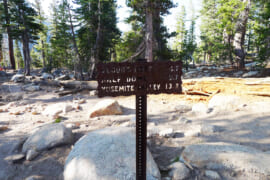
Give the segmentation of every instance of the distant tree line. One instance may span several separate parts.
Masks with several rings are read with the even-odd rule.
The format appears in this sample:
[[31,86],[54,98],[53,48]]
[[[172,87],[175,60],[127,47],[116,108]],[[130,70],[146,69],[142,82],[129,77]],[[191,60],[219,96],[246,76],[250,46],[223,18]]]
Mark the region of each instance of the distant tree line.
[[201,32],[200,39],[201,37],[201,43],[197,50],[199,55],[204,57],[204,61],[210,61],[220,63],[224,63],[228,60],[231,64],[236,66],[240,69],[245,68],[245,60],[250,59],[258,61],[262,65],[269,60],[270,54],[270,1],[266,0],[203,0],[203,8],[201,12],[202,19]]
[[[51,17],[47,18],[41,6],[41,0],[36,0],[31,4],[25,0],[0,0],[0,42],[6,33],[8,38],[9,60],[13,69],[24,68],[26,76],[30,74],[31,67],[42,67],[49,71],[55,68],[65,67],[74,70],[77,79],[82,79],[86,76],[91,78],[95,77],[96,64],[101,61],[111,62],[132,61],[138,58],[145,58],[149,61],[160,60],[183,60],[188,64],[191,59],[193,63],[200,61],[218,63],[224,63],[229,62],[239,68],[244,68],[246,58],[252,58],[262,64],[268,60],[270,55],[270,2],[266,0],[203,0],[203,6],[200,15],[196,15],[193,7],[191,7],[192,15],[187,19],[185,6],[179,6],[179,15],[177,19],[176,32],[169,33],[163,22],[163,17],[168,14],[170,9],[177,6],[170,0],[127,0],[125,4],[132,9],[131,16],[125,20],[131,25],[131,30],[122,34],[117,27],[117,19],[116,14],[117,4],[116,0],[73,0],[73,4],[68,0],[54,1],[51,5]],[[199,38],[196,38],[196,23],[199,16],[202,21],[200,29],[201,33]],[[3,50],[2,43],[0,43],[0,62],[3,61]],[[167,42],[172,36],[175,40],[171,47]]]

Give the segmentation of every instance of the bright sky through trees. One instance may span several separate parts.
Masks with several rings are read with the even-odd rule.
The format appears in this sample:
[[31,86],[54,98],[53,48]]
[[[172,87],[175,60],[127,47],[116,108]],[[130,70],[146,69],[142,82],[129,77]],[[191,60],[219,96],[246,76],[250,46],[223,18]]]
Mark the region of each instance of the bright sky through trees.
[[[0,22],[0,41],[5,41],[4,35],[8,33],[8,45],[0,49],[0,54],[7,54],[9,49],[9,62],[15,70],[16,66],[21,67],[12,60],[20,61],[19,57],[13,58],[13,42],[17,41],[25,48],[23,52],[25,67],[26,62],[32,62],[31,66],[52,68],[63,67],[73,69],[83,77],[83,71],[90,71],[94,79],[95,65],[99,60],[116,62],[131,61],[137,58],[145,58],[150,62],[156,60],[185,60],[187,65],[191,60],[193,65],[197,63],[229,63],[234,67],[244,69],[245,61],[258,61],[263,68],[270,56],[269,17],[270,4],[268,0],[253,1],[249,0],[164,0],[157,1],[151,0],[24,0],[5,0],[0,3],[1,8],[4,12]],[[29,45],[32,49],[25,50]],[[21,21],[22,16],[25,21]]]
[[[170,31],[174,31],[175,29],[176,21],[176,17],[179,13],[180,12],[180,8],[183,4],[186,8],[187,12],[187,17],[188,19],[190,15],[191,17],[191,10],[190,12],[191,6],[191,0],[173,0],[175,4],[176,3],[179,5],[175,8],[173,8],[170,10],[171,14],[165,17],[164,16],[165,22],[165,24],[169,30]],[[127,0],[117,0],[118,6],[119,7],[117,11],[118,22],[118,26],[121,31],[124,32],[128,31],[130,29],[129,25],[124,22],[124,20],[128,17],[131,10],[125,5],[125,1]],[[43,8],[47,16],[51,15],[50,14],[50,7],[53,0],[43,0],[42,3]],[[196,13],[198,14],[202,4],[202,0],[192,0]],[[197,23],[196,28],[196,34],[199,34],[199,27]],[[34,2],[34,0],[29,0],[30,2]]]

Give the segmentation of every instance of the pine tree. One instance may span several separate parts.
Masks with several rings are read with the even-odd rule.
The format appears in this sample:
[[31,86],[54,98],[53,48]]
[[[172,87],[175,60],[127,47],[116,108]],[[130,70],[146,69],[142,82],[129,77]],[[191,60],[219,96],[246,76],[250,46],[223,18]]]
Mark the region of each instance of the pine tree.
[[182,51],[183,51],[183,45],[186,33],[185,23],[186,19],[186,13],[185,6],[181,6],[181,11],[178,16],[177,18],[176,31],[177,34],[174,41],[173,48],[174,49],[179,53]]
[[[0,29],[0,63],[3,61],[3,47],[2,47],[2,40],[3,40],[3,36],[1,31],[3,31]],[[1,28],[1,27],[0,27]]]
[[72,35],[73,48],[75,52],[76,61],[74,63],[74,67],[75,75],[76,79],[82,80],[83,79],[82,64],[82,56],[81,56],[77,45],[76,38],[75,30],[74,29],[73,16],[71,11],[72,11],[70,3],[66,1],[65,3],[67,7],[69,18],[69,22],[70,28]]
[[116,25],[117,21],[116,16],[116,0],[76,0],[75,2],[79,7],[75,10],[79,23],[80,21],[80,29],[78,30],[79,44],[78,46],[80,50],[81,55],[86,61],[90,66],[89,70],[91,79],[94,77],[94,72],[96,63],[100,61],[111,61],[111,52],[114,51],[116,40],[119,39],[120,33]]
[[228,58],[231,64],[234,65],[233,45],[236,31],[236,27],[237,21],[241,12],[242,12],[244,8],[243,3],[239,0],[203,0],[203,8],[201,12],[202,16],[201,37],[202,42],[201,47],[204,51],[204,59],[206,59],[206,55],[208,60],[223,63],[225,63]]
[[37,41],[37,45],[34,46],[34,47],[38,53],[38,59],[42,60],[43,67],[44,67],[45,69],[47,60],[48,52],[48,45],[47,41],[48,37],[48,27],[46,24],[46,19],[41,5],[41,1],[39,0],[35,0],[34,2],[34,6],[36,11],[38,15],[36,18],[38,24],[42,27],[42,31],[40,31],[38,35],[39,37],[39,39]]
[[14,6],[12,6],[11,13],[12,14],[11,19],[12,22],[16,28],[16,29],[13,30],[17,37],[21,40],[23,48],[24,62],[25,73],[26,75],[30,75],[31,56],[30,55],[30,46],[29,48],[30,43],[35,43],[35,42],[39,37],[38,38],[38,34],[42,29],[42,28],[36,21],[35,17],[37,16],[37,12],[24,0],[11,0],[14,4]]
[[218,26],[222,31],[223,29],[223,50],[224,48],[223,56],[226,57],[228,56],[231,64],[233,65],[234,64],[233,53],[233,49],[232,44],[234,40],[235,29],[236,23],[240,13],[243,9],[243,5],[240,0],[222,0],[219,4],[217,14],[218,20],[219,18],[220,23]]
[[132,28],[132,30],[125,33],[124,34],[122,38],[120,39],[116,45],[116,61],[130,61],[134,58],[138,57],[139,56],[143,53],[144,49],[142,48],[143,49],[138,48],[142,43],[144,38],[141,32],[141,29]]
[[[0,64],[3,60],[3,46],[2,48],[3,35],[4,31],[3,24],[0,23]],[[3,16],[1,16],[3,13],[4,15],[4,11],[3,4],[0,3],[0,17],[0,21],[3,22],[4,18],[3,20]]]
[[17,67],[17,69],[24,68],[24,63],[20,48],[18,40],[15,40],[15,56]]
[[270,2],[266,0],[258,0],[258,2],[256,4],[256,9],[258,12],[255,17],[255,29],[254,27],[255,33],[255,42],[258,50],[258,54],[257,61],[263,64],[268,63],[266,62],[270,60],[270,20],[269,22],[270,16]]
[[162,59],[162,56],[165,57],[162,53],[166,52],[167,49],[166,44],[167,43],[166,39],[172,35],[168,33],[167,34],[167,29],[162,25],[163,21],[161,17],[163,15],[165,15],[169,13],[169,9],[175,6],[171,0],[158,0],[154,1],[150,0],[127,0],[127,5],[132,8],[134,12],[138,15],[134,16],[132,16],[142,23],[144,26],[145,55],[145,58],[150,62],[154,60],[155,59]]
[[71,49],[72,43],[72,36],[70,32],[70,27],[68,23],[69,16],[67,7],[64,0],[63,0],[58,4],[53,4],[52,7],[53,15],[52,13],[51,32],[51,52],[52,62],[50,62],[49,67],[57,67],[55,68],[63,67],[67,67],[72,68],[74,64],[73,59],[75,58]]
[[3,9],[3,13],[1,14],[5,17],[2,17],[2,22],[5,22],[1,25],[4,26],[6,29],[6,31],[8,35],[8,39],[9,53],[10,61],[12,69],[16,69],[14,56],[13,41],[13,37],[11,23],[11,10],[10,8],[11,4],[10,0],[3,0],[2,5]]
[[191,2],[191,9],[192,13],[190,27],[188,32],[187,33],[187,40],[186,51],[187,51],[186,53],[188,57],[192,59],[193,63],[193,66],[195,66],[195,61],[193,57],[193,54],[197,46],[195,32],[195,22],[196,20],[194,7],[192,1]]
[[201,29],[201,47],[204,51],[205,55],[205,61],[214,61],[219,59],[220,50],[219,48],[222,43],[222,33],[223,33],[217,25],[219,24],[219,20],[217,18],[217,9],[218,5],[217,0],[204,0],[203,3],[203,7],[201,11],[201,17],[202,21],[200,29]]
[[249,18],[249,14],[251,6],[251,0],[242,0],[243,4],[245,4],[245,8],[240,12],[236,25],[235,29],[234,42],[233,44],[237,62],[238,62],[238,67],[241,69],[245,68],[245,54],[244,45],[246,32],[247,24]]

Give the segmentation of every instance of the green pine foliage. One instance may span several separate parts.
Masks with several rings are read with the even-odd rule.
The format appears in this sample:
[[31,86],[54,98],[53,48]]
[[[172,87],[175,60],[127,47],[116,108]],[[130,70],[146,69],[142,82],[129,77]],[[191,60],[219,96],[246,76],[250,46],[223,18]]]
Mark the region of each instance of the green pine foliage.
[[[75,10],[76,16],[79,23],[79,27],[77,32],[78,36],[79,47],[81,55],[84,56],[85,64],[89,65],[96,41],[97,36],[98,22],[99,19],[98,14],[98,0],[75,0],[74,2],[79,6]],[[117,42],[120,37],[120,32],[116,25],[117,24],[116,11],[117,6],[115,0],[100,0],[101,7],[100,22],[101,31],[100,32],[101,39],[98,46],[100,47],[98,53],[98,59],[102,61],[111,61],[112,57],[115,52],[115,46]]]
[[42,8],[40,0],[35,0],[34,5],[34,7],[38,15],[37,14],[36,20],[38,24],[42,27],[42,30],[38,33],[39,38],[33,48],[36,55],[37,61],[39,61],[39,67],[42,63],[42,67],[44,67],[45,68],[48,63],[49,50],[48,35],[49,27],[45,24],[49,21],[45,18],[45,15]]
[[137,33],[138,27],[134,26],[134,21],[137,26],[139,26],[140,32],[143,36],[142,37],[146,36],[145,35],[145,21],[146,11],[147,9],[152,11],[153,19],[154,41],[153,39],[155,46],[154,44],[153,50],[154,56],[154,60],[167,60],[172,58],[172,54],[170,50],[167,45],[168,41],[169,38],[174,36],[176,34],[172,33],[168,33],[168,32],[167,28],[163,25],[163,20],[162,16],[169,14],[169,10],[174,7],[176,6],[174,5],[172,0],[155,0],[157,1],[149,0],[127,0],[127,6],[131,8],[133,12],[131,16],[128,18],[127,22],[129,22],[132,26],[132,30]]
[[[172,0],[126,0],[127,6],[132,9],[131,16],[125,20],[131,25],[131,30],[122,34],[117,27],[117,19],[116,15],[117,5],[117,0],[75,0],[71,1],[67,0],[54,1],[51,7],[52,15],[47,19],[41,5],[42,0],[36,0],[31,4],[26,0],[0,0],[0,61],[4,61],[2,54],[8,54],[7,50],[3,49],[1,42],[5,34],[9,34],[9,51],[14,42],[14,54],[17,68],[25,68],[25,73],[30,75],[30,67],[35,68],[45,67],[49,69],[66,67],[80,74],[87,71],[91,77],[95,77],[95,64],[100,61],[114,61],[119,62],[148,56],[155,60],[177,60],[181,59],[187,64],[192,61],[209,63],[238,65],[244,59],[250,61],[256,60],[263,66],[269,61],[270,55],[270,0],[257,0],[251,1],[251,8],[245,0],[203,0],[203,6],[200,13],[201,24],[199,39],[195,33],[198,18],[195,14],[194,8],[191,8],[192,15],[187,16],[186,9],[182,6],[178,7],[179,14],[177,18],[176,32],[169,34],[162,20],[175,5]],[[172,48],[168,47],[168,39],[175,36]],[[152,37],[151,45],[146,41],[147,37]],[[9,62],[14,62],[11,54]],[[152,45],[153,55],[149,53]],[[248,20],[242,17],[248,14]],[[154,27],[151,31],[150,21]],[[244,28],[240,26],[242,20]],[[236,42],[237,38],[242,40]]]
[[30,49],[30,44],[34,44],[39,38],[38,33],[42,30],[42,26],[38,23],[37,23],[36,19],[38,15],[35,9],[32,7],[30,5],[27,1],[23,0],[11,0],[10,16],[12,31],[13,40],[14,39],[21,41],[23,48],[23,54],[25,73],[26,75],[30,75],[31,60]]
[[[195,12],[192,4],[191,2],[192,8],[192,15],[190,20],[187,20],[186,15],[186,10],[184,6],[181,7],[181,10],[177,18],[176,31],[177,34],[174,41],[173,48],[176,52],[176,59],[180,59],[184,61],[187,67],[188,61],[194,61],[193,55],[197,47],[195,32],[195,25],[196,21]],[[186,24],[187,21],[189,21],[190,25],[189,29],[187,29]]]
[[19,69],[24,68],[24,62],[21,50],[19,45],[19,41],[17,39],[15,42],[15,52],[14,52],[16,63],[16,68]]
[[255,42],[255,46],[257,47],[258,53],[256,60],[262,64],[268,63],[267,62],[269,59],[270,61],[270,2],[266,0],[260,0],[256,3],[257,15],[255,18],[255,23],[254,21],[255,26],[254,30]]
[[143,37],[140,31],[131,30],[131,31],[125,33],[123,36],[116,45],[116,52],[117,58],[116,56],[116,61],[120,62],[127,59],[133,55],[136,51],[138,47],[143,40]]
[[13,34],[16,40],[17,39],[22,39],[23,35],[27,35],[28,40],[29,38],[29,43],[35,43],[35,41],[39,39],[38,33],[42,30],[42,26],[41,25],[37,23],[36,19],[38,15],[34,8],[30,6],[30,5],[27,1],[23,0],[11,0],[12,4],[11,10],[11,19],[13,30]]
[[50,28],[51,34],[50,44],[51,52],[50,51],[51,61],[50,59],[49,64],[50,70],[52,67],[57,68],[63,67],[72,68],[73,64],[73,60],[74,56],[71,49],[72,43],[72,36],[70,31],[70,27],[68,23],[68,21],[69,15],[68,17],[67,2],[62,0],[59,4],[55,2],[52,6],[52,11],[53,11],[52,15],[51,30]]

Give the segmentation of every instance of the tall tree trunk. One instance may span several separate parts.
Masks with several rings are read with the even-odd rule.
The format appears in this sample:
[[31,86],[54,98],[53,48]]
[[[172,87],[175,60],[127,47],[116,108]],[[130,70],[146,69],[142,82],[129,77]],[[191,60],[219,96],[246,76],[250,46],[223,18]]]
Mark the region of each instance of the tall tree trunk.
[[71,31],[72,33],[72,37],[73,45],[75,50],[77,62],[76,60],[75,65],[75,75],[76,79],[82,80],[83,78],[82,68],[82,64],[80,63],[82,63],[80,54],[78,48],[75,36],[74,27],[73,25],[71,12],[70,5],[68,5],[68,9],[70,24]]
[[101,9],[101,0],[99,0],[98,3],[98,26],[96,32],[97,33],[96,40],[95,44],[92,50],[91,57],[91,63],[92,63],[90,71],[90,77],[91,79],[95,78],[93,77],[96,65],[99,61],[99,52],[101,36],[101,12],[102,14]]
[[[25,75],[30,75],[30,70],[31,58],[30,54],[29,43],[28,30],[25,28],[22,34],[23,53],[24,55],[24,66],[25,64],[24,70]],[[21,19],[24,26],[25,26],[26,23],[24,17],[24,10],[20,7],[19,6],[19,11],[20,19]]]
[[[46,63],[45,48],[44,42],[45,41],[41,40],[41,45],[42,51],[41,49],[42,60],[43,66],[44,68],[46,67]],[[42,19],[41,7],[41,2],[39,0],[35,2],[37,7],[36,6],[38,14],[40,18],[39,20],[39,24],[43,25],[41,24],[43,24],[41,17]]]
[[233,61],[232,51],[231,42],[232,36],[230,35],[228,35],[228,39],[229,51],[229,59],[232,66],[233,66],[234,62]]
[[44,42],[45,41],[41,40],[42,51],[42,55],[43,67],[46,67],[46,63],[45,58],[46,58],[45,55],[45,49],[44,51],[45,47]]
[[250,51],[251,41],[251,37],[252,33],[250,29],[248,35],[248,40],[247,51]]
[[13,41],[12,37],[11,36],[10,20],[10,16],[8,10],[8,5],[7,0],[3,0],[4,6],[5,19],[7,27],[8,41],[9,49],[9,53],[10,61],[12,69],[16,69],[15,59],[14,56]]
[[25,68],[24,66],[25,73],[24,71],[25,75],[30,75],[30,67],[31,59],[30,55],[29,42],[27,35],[27,32],[25,32],[22,39],[23,49],[24,58],[24,62]]
[[203,63],[205,66],[206,62],[206,51],[204,51],[204,58]]
[[153,3],[152,13],[153,19],[153,55],[154,53],[153,58],[158,58],[155,60],[162,60],[162,56],[160,56],[160,52],[162,52],[162,46],[163,48],[162,39],[160,34],[161,28],[160,29],[161,24],[160,9],[161,8],[157,8],[161,6],[160,0],[155,0]]
[[266,55],[265,53],[266,57],[266,58],[269,58],[266,60],[270,61],[270,33],[269,33],[265,40],[266,46],[267,47],[266,50]]
[[0,34],[0,62],[4,61],[3,60],[3,52],[2,47],[3,49],[2,44],[2,39]]
[[153,21],[152,6],[152,2],[150,0],[146,0],[147,4],[146,13],[146,25],[145,40],[146,48],[145,53],[145,57],[149,63],[153,61]]
[[227,29],[224,29],[223,34],[224,44],[227,45],[228,45],[228,51],[227,49],[229,56],[229,60],[232,67],[233,65],[234,61],[233,63],[232,48],[231,44],[232,36],[232,35],[227,33],[226,30]]
[[250,8],[251,4],[251,0],[242,0],[246,5],[245,9],[240,13],[238,20],[236,24],[236,34],[235,32],[233,47],[234,45],[234,50],[238,64],[239,69],[241,69],[245,68],[245,51],[243,46],[244,46],[245,37],[246,31],[246,27],[249,15]]

